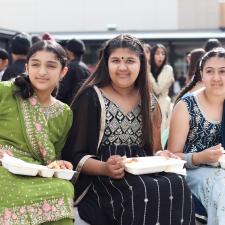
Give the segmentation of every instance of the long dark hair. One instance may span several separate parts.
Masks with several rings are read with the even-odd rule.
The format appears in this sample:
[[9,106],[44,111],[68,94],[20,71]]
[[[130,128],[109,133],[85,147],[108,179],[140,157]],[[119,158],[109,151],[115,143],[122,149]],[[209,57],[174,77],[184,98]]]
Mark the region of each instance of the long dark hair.
[[180,93],[177,97],[175,101],[175,105],[181,99],[183,95],[193,88],[197,83],[197,82],[202,80],[202,76],[201,74],[203,70],[205,64],[210,58],[215,57],[224,58],[225,60],[225,49],[221,47],[217,47],[219,48],[215,48],[204,54],[199,62],[198,62],[195,73],[192,79],[187,85],[184,89],[182,89]]
[[199,49],[195,49],[190,52],[190,63],[188,68],[188,72],[187,74],[189,82],[191,80],[192,80],[193,75],[195,74],[198,69],[199,71],[199,63],[203,55],[205,54],[205,50],[201,48],[197,48]]
[[99,59],[95,72],[88,78],[78,91],[72,104],[73,104],[86,89],[95,85],[101,88],[110,85],[111,81],[109,73],[108,64],[108,60],[111,54],[115,49],[122,48],[127,48],[135,52],[139,56],[140,62],[140,69],[139,74],[135,82],[135,86],[139,91],[141,99],[141,103],[142,127],[142,133],[144,148],[149,156],[153,154],[153,145],[152,124],[150,114],[150,94],[151,94],[149,85],[147,68],[147,64],[143,46],[141,42],[136,38],[129,35],[120,35],[106,42],[100,52]]
[[[37,52],[40,51],[45,51],[54,53],[57,58],[62,66],[63,69],[66,66],[67,62],[67,56],[65,51],[57,42],[53,41],[41,41],[36,43],[30,48],[30,49],[27,56],[27,63],[28,63],[30,58]],[[30,80],[29,78],[29,74],[21,74],[15,78],[14,84],[18,87],[18,91],[17,89],[13,94],[21,96],[24,99],[26,99],[30,97],[34,94],[34,90]],[[53,90],[52,94],[53,96],[55,95],[57,91],[57,87]]]
[[190,62],[187,75],[187,78],[189,82],[187,84],[180,92],[176,98],[175,103],[175,104],[178,103],[181,98],[194,87],[195,87],[198,82],[201,81],[201,77],[200,68],[199,63],[200,65],[200,61],[205,52],[204,49],[198,48],[199,49],[195,49],[190,52]]
[[[168,54],[167,55],[167,50],[165,46],[159,43],[155,45],[154,45],[151,50],[151,55],[150,62],[151,68],[151,72],[154,78],[157,79],[159,74],[160,74],[164,66],[167,62]],[[155,60],[155,55],[158,48],[160,48],[164,50],[165,54],[165,58],[161,66],[159,67],[156,65]]]
[[[188,92],[194,87],[195,87],[198,82],[202,80],[201,76],[200,69],[197,69],[195,73],[192,78],[192,79],[180,92],[176,98],[174,106],[175,105],[176,105],[184,95]],[[199,61],[198,63],[198,68],[199,66]]]

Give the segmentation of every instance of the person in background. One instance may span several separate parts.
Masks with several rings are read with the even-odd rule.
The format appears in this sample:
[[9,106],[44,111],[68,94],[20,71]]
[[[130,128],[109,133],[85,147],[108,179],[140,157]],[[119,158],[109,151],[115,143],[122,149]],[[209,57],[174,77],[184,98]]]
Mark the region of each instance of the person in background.
[[79,90],[71,106],[74,114],[74,121],[68,138],[62,153],[62,159],[71,161],[77,171],[75,179],[75,186],[76,190],[75,203],[78,207],[78,211],[81,218],[91,225],[132,225],[149,224],[172,225],[195,225],[191,194],[183,177],[174,173],[158,173],[139,175],[130,174],[124,170],[124,161],[127,157],[134,161],[139,159],[131,157],[142,157],[151,156],[155,154],[169,157],[173,156],[167,151],[161,151],[161,140],[160,136],[161,116],[160,109],[156,99],[152,93],[148,81],[149,77],[143,45],[139,40],[129,35],[120,35],[107,42],[101,52],[101,56],[97,65],[96,71],[88,78]]
[[[189,81],[186,85],[180,92],[177,96],[175,100],[175,105],[182,99],[190,95],[197,90],[204,88],[200,71],[200,62],[202,57],[205,53],[205,50],[201,48],[197,48],[199,49],[195,49],[190,52],[190,60],[188,69],[187,78],[186,80],[190,80]],[[193,197],[195,205],[195,209],[196,219],[200,219],[202,221],[207,221],[207,214],[205,208],[196,196],[193,195]],[[168,141],[169,131],[167,137],[164,137],[164,143]]]
[[218,160],[224,153],[221,149],[221,143],[224,148],[225,146],[225,106],[224,102],[225,96],[225,49],[221,48],[216,48],[204,54],[200,62],[200,73],[205,87],[196,91],[182,99],[176,104],[172,114],[168,144],[168,149],[182,158],[187,161],[186,165],[187,169],[187,182],[190,187],[192,192],[203,205],[207,212],[207,225],[225,225],[225,219],[224,213],[225,205],[225,169],[218,167]]
[[197,69],[199,69],[199,63],[201,59],[201,57],[205,54],[205,50],[201,48],[196,48],[198,49],[193,49],[190,53],[190,60],[188,68],[186,83],[188,83],[192,80],[195,73],[196,73]]
[[207,52],[213,49],[213,48],[222,47],[222,44],[218,39],[214,38],[213,39],[209,39],[205,42],[204,47],[203,47],[206,52]]
[[[67,61],[66,53],[62,47],[55,42],[42,41],[33,45],[27,55],[26,74],[20,75],[13,80],[0,82],[0,158],[7,154],[31,163],[45,165],[51,168],[72,169],[72,164],[65,161],[59,160],[60,152],[66,140],[68,132],[72,123],[72,113],[69,106],[55,99],[51,94],[57,85],[59,79],[65,75],[67,71],[66,63]],[[26,225],[30,224],[37,225],[73,225],[73,210],[72,206],[74,194],[73,185],[68,181],[56,178],[30,177],[18,175],[11,173],[4,167],[0,165],[0,224]]]
[[32,45],[42,40],[42,38],[38,35],[34,35],[31,37],[31,41]]
[[42,40],[46,40],[55,41],[55,40],[54,36],[47,32],[44,32],[41,37]]
[[10,50],[12,58],[12,64],[8,66],[8,67],[5,71],[2,77],[2,81],[6,81],[16,77],[18,75],[25,72],[25,67],[27,54],[30,48],[31,44],[30,40],[28,36],[24,34],[19,34],[12,38],[12,40]]
[[168,126],[168,120],[171,110],[171,99],[168,94],[169,94],[169,90],[171,86],[174,82],[174,77],[173,68],[169,65],[167,63],[167,56],[168,58],[166,47],[161,44],[157,44],[151,48],[151,54],[150,67],[152,76],[151,77],[151,81],[153,90],[155,94],[158,99],[162,114],[162,133]]
[[[202,80],[200,72],[200,68],[199,64],[201,59],[205,52],[205,50],[201,48],[197,48],[199,49],[195,49],[190,52],[190,60],[188,68],[187,80],[189,80],[189,81],[184,88],[180,90],[175,99],[174,104],[176,105],[180,100],[186,96],[193,94],[191,93],[193,92],[204,87],[201,81]],[[162,136],[162,145],[164,146],[168,145],[167,144],[169,133],[169,126],[165,131]]]
[[204,87],[203,83],[201,81],[200,64],[201,59],[204,54],[205,54],[205,50],[200,48],[196,49],[195,49],[190,52],[190,63],[188,69],[187,79],[188,83],[186,85],[180,92],[177,96],[175,102],[175,104],[182,98],[190,94],[195,91]]
[[57,98],[61,101],[70,105],[74,96],[81,85],[90,74],[90,73],[86,65],[82,60],[82,57],[85,52],[85,47],[84,43],[80,40],[76,39],[72,39],[67,42],[65,47],[67,52],[67,56],[69,60],[68,68],[68,72],[67,74],[60,83],[59,89],[58,91]]
[[147,64],[149,68],[148,68],[150,72],[150,66],[151,52],[151,48],[152,48],[150,44],[146,43],[144,43],[144,49],[146,57],[147,63]]
[[0,48],[0,82],[2,79],[2,77],[8,65],[9,61],[9,56],[8,52],[4,49]]
[[[201,58],[204,54],[205,53],[204,49],[198,48],[200,49],[195,49],[190,52],[190,59],[188,69],[187,80],[189,80],[189,81],[184,88],[180,90],[175,99],[175,101],[174,105],[176,105],[182,98],[192,94],[194,91],[204,87],[201,81],[200,67],[199,65]],[[162,136],[162,142],[163,146],[166,146],[167,144],[169,133],[169,127],[168,127]]]
[[186,54],[186,55],[185,59],[187,63],[187,67],[190,63],[190,52],[189,50]]

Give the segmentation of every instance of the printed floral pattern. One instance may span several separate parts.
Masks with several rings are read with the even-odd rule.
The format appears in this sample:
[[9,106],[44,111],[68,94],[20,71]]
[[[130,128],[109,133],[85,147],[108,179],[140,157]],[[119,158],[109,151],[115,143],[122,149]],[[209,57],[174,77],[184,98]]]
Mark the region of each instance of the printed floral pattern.
[[37,96],[32,96],[34,97],[29,98],[29,101],[24,100],[20,98],[19,100],[20,100],[23,116],[24,114],[24,120],[28,139],[35,154],[39,159],[41,161],[45,164],[47,164],[55,160],[56,155],[55,154],[55,149],[53,145],[50,141],[47,120],[44,113],[42,112],[41,107],[37,100]]
[[14,153],[18,153],[23,155],[26,156],[30,156],[30,154],[24,151],[22,151],[10,145],[4,145],[0,144],[0,150],[6,151],[10,151]]
[[185,144],[184,152],[198,152],[208,148],[209,147],[213,146],[221,142],[220,138],[222,137],[220,135],[221,123],[217,121],[208,121],[205,116],[204,112],[199,108],[199,105],[196,99],[197,98],[192,95],[183,99],[183,100],[186,104],[190,115],[190,122],[189,120],[190,127],[190,131],[188,135],[187,140]]
[[47,221],[54,221],[68,217],[72,218],[73,217],[72,208],[72,203],[69,199],[65,199],[61,198],[59,199],[55,199],[42,202],[26,206],[9,208],[5,208],[3,212],[0,213],[0,224],[5,225],[15,225],[22,224],[26,225],[27,224],[31,224],[31,220],[32,221],[32,225],[40,224]]
[[[72,113],[67,105],[58,102],[50,107],[58,109],[47,117],[43,113],[36,97],[24,101],[18,96],[13,96],[12,94],[16,86],[11,82],[5,82],[0,85],[0,95],[3,97],[0,103],[1,109],[1,114],[7,118],[1,122],[1,132],[0,149],[11,151],[15,157],[19,158],[31,163],[44,164],[49,160],[55,157],[56,153],[59,154],[65,141],[66,135],[72,123]],[[18,175],[11,173],[0,165],[0,225],[19,225],[42,224],[51,221],[58,221],[63,219],[72,220],[72,205],[74,194],[74,186],[68,181],[56,178],[31,177]],[[48,153],[48,147],[52,152]]]
[[[224,212],[225,204],[225,170],[221,168],[216,168],[202,165],[197,168],[188,170],[186,180],[190,187],[193,194],[198,198],[205,208],[207,212],[207,224],[214,225],[225,224],[225,210]],[[221,142],[221,125],[220,121],[212,121],[207,118],[207,113],[202,110],[200,105],[196,96],[191,95],[184,98],[183,100],[186,104],[190,117],[189,119],[190,129],[184,149],[185,152],[199,152],[203,150],[213,146]]]

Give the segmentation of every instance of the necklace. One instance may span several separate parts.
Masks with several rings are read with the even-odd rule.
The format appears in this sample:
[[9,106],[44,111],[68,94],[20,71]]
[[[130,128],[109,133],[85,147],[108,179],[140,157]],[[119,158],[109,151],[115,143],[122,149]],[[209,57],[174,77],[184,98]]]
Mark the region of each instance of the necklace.
[[50,115],[54,114],[56,109],[55,110],[55,105],[56,101],[52,101],[50,105],[46,106],[43,106],[43,105],[40,107],[42,112],[43,112],[46,118],[49,118],[50,116]]
[[48,117],[50,113],[49,107],[41,107],[41,110],[46,118],[48,118]]

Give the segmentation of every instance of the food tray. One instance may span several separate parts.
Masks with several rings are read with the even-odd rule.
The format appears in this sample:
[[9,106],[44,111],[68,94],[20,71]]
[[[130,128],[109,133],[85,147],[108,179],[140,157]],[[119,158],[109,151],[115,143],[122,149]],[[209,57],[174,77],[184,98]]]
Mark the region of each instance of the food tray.
[[225,169],[225,155],[223,155],[219,158],[218,162],[219,161],[221,168]]
[[168,158],[160,156],[149,156],[147,157],[142,157],[126,158],[125,161],[125,171],[135,175],[147,174],[151,173],[164,172],[162,171],[169,172],[178,173],[183,175],[187,174],[185,169],[183,169],[185,161],[180,159]]
[[51,169],[46,166],[29,163],[26,162],[17,158],[6,155],[3,155],[5,156],[1,159],[2,163],[2,166],[8,170],[10,172],[14,174],[21,175],[32,176],[36,176],[38,175],[42,177],[51,177],[55,176],[55,177],[68,180],[72,179],[72,178],[76,171],[65,169]]
[[[225,158],[223,154],[218,160],[217,162],[211,163],[207,163],[204,165],[209,165],[213,167],[217,167],[222,166],[220,167],[225,168],[225,164],[224,166],[225,162]],[[221,152],[224,154],[225,154],[225,151],[223,147],[220,147]],[[221,160],[221,164],[220,162]]]
[[3,167],[5,167],[9,172],[20,175],[32,176],[36,176],[38,173],[39,169],[28,165],[21,165],[15,164],[15,165],[8,163],[4,163],[3,161]]
[[73,176],[75,171],[71,170],[63,169],[55,169],[54,176],[58,178],[69,180],[71,180]]

